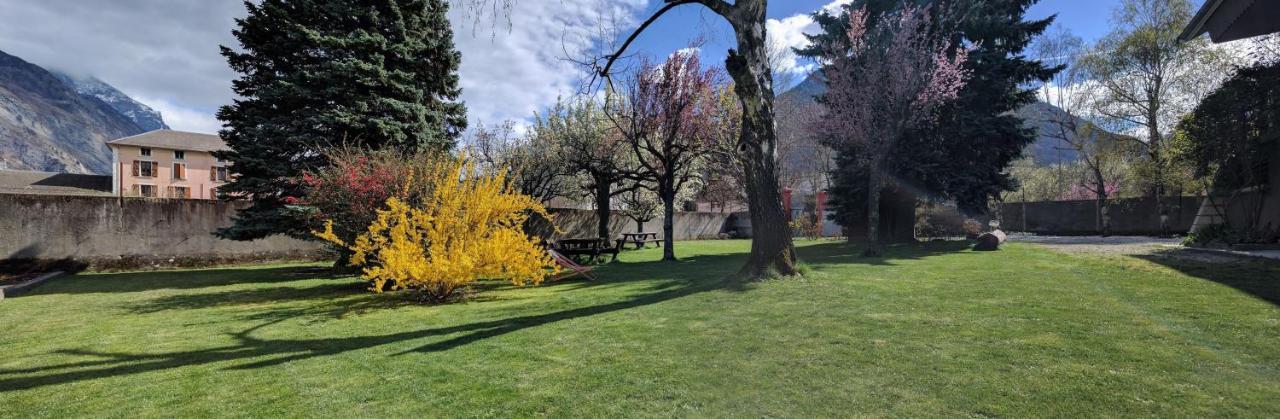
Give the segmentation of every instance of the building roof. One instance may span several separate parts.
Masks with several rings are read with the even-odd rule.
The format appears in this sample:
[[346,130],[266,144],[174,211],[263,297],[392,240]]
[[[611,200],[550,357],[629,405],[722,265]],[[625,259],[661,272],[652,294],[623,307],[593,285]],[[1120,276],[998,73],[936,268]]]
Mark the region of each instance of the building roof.
[[220,136],[214,135],[161,129],[148,132],[107,142],[108,145],[127,145],[177,150],[203,151],[208,152],[229,149]]
[[112,196],[112,176],[43,172],[12,170],[0,170],[0,194],[72,195],[85,196]]
[[1272,33],[1280,31],[1280,2],[1272,0],[1207,0],[1181,34],[1178,40],[1187,41],[1208,32],[1213,43],[1220,43]]

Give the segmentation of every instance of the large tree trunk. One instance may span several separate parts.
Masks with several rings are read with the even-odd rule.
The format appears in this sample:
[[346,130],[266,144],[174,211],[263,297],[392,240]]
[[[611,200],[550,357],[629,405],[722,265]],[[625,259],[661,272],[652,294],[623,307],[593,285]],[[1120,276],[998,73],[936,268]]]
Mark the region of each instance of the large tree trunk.
[[775,159],[777,143],[774,118],[772,81],[767,59],[765,23],[767,0],[738,0],[733,7],[733,12],[725,16],[733,28],[738,42],[738,49],[729,51],[725,67],[735,83],[735,88],[743,108],[742,132],[739,145],[743,157],[748,205],[753,229],[751,253],[746,264],[739,272],[739,276],[746,279],[763,277],[771,273],[790,276],[796,274],[796,260],[792,239],[782,204]]
[[[1161,235],[1167,235],[1168,231],[1167,220],[1167,211],[1163,198],[1165,186],[1163,160],[1163,139],[1158,126],[1158,117],[1159,101],[1153,96],[1150,100],[1148,106],[1149,112],[1147,116],[1148,142],[1148,153],[1153,165],[1155,181],[1152,190],[1159,219]],[[1157,79],[1155,91],[1160,91],[1160,87],[1163,83],[1162,79]]]
[[641,33],[660,16],[675,7],[687,4],[702,4],[727,20],[735,32],[739,48],[729,51],[726,61],[726,70],[735,82],[735,90],[743,108],[742,131],[739,146],[743,161],[745,185],[753,232],[751,252],[747,262],[737,275],[741,279],[761,278],[772,273],[789,276],[797,274],[795,253],[786,216],[783,210],[776,166],[776,140],[773,102],[772,77],[769,69],[765,29],[767,0],[738,0],[732,3],[722,0],[664,0],[665,5],[630,35],[616,54],[610,56],[601,74],[608,75],[612,64]]
[[1094,165],[1093,170],[1096,198],[1096,214],[1099,233],[1103,236],[1109,236],[1109,224],[1108,216],[1104,210],[1108,198],[1106,190],[1105,180],[1099,167]]
[[611,208],[610,210],[611,186],[607,179],[596,177],[595,193],[596,207],[598,222],[598,237],[602,238],[611,239],[610,224]]
[[879,234],[880,222],[880,209],[881,187],[879,164],[873,162],[870,166],[868,172],[867,209],[867,247],[863,254],[864,257],[877,257],[881,256],[881,247]]
[[664,191],[662,198],[664,210],[663,231],[663,261],[677,261],[674,251],[674,223],[675,209],[674,207],[675,195],[674,191]]

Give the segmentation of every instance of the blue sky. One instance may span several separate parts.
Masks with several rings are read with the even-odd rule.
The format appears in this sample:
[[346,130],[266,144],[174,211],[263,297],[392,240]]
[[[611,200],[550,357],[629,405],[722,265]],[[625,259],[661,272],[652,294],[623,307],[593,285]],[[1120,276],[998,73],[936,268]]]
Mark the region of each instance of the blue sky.
[[[661,57],[686,46],[692,40],[700,36],[706,39],[703,51],[704,59],[717,64],[723,62],[725,51],[733,46],[734,41],[727,24],[701,6],[689,5],[671,11],[636,42],[636,50],[653,57]],[[1036,19],[1057,15],[1055,23],[1064,26],[1089,43],[1107,34],[1113,9],[1119,4],[1121,0],[1042,0],[1028,10],[1027,19]],[[807,15],[820,8],[832,4],[833,0],[775,0],[770,2],[769,18],[780,23],[792,18],[793,24],[785,27],[795,27]],[[645,11],[650,12],[658,8],[659,2],[653,0]],[[1192,0],[1197,9],[1203,0]]]
[[[231,35],[235,18],[245,14],[242,2],[231,0],[113,0],[108,4],[79,0],[0,0],[0,50],[42,66],[80,75],[95,76],[161,112],[166,122],[176,129],[215,133],[221,125],[213,116],[218,107],[235,99],[229,85],[236,76],[218,53],[218,46],[237,43]],[[464,100],[472,120],[493,124],[506,120],[526,121],[534,112],[544,110],[562,96],[575,94],[586,71],[564,58],[591,55],[600,20],[608,16],[625,16],[636,24],[662,5],[662,0],[514,0],[511,27],[493,31],[471,27],[454,10],[455,43],[464,56],[460,72]],[[700,36],[707,41],[702,48],[705,63],[721,64],[734,39],[726,23],[700,6],[688,5],[673,10],[640,38],[633,51],[662,59]],[[1059,23],[1089,41],[1106,33],[1112,10],[1120,0],[1043,0],[1029,11],[1030,18],[1059,14]],[[831,4],[833,0],[770,0],[769,32],[787,46],[803,44],[802,32],[817,30],[807,15]],[[795,81],[812,69],[804,61],[791,62]]]

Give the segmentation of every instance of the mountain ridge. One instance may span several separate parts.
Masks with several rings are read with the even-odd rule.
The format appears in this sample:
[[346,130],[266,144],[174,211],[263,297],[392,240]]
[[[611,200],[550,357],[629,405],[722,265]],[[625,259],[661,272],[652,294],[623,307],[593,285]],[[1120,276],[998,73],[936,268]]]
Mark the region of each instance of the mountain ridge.
[[[1056,131],[1052,121],[1064,119],[1068,114],[1061,109],[1051,104],[1041,101],[1037,101],[1018,109],[1015,113],[1018,117],[1024,120],[1024,125],[1036,130],[1036,139],[1023,150],[1024,155],[1030,157],[1039,165],[1048,165],[1074,162],[1079,159],[1074,151],[1062,150],[1063,142],[1050,133]],[[798,84],[778,96],[779,100],[815,101],[816,97],[826,92],[826,85],[821,79],[820,73],[815,72],[811,74]]]
[[161,114],[148,106],[137,101],[110,85],[93,76],[77,77],[58,70],[48,70],[56,77],[79,94],[102,101],[133,122],[145,132],[161,129],[170,129],[163,121]]
[[106,145],[107,141],[144,132],[136,123],[102,100],[79,93],[48,70],[0,50],[0,165],[7,169],[88,174],[111,174],[111,155]]

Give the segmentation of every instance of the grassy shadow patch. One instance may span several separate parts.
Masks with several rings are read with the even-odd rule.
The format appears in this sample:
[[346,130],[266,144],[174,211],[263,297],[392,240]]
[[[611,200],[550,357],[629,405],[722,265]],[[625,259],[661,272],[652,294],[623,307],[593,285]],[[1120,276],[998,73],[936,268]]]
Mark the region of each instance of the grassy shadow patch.
[[[529,328],[636,308],[710,291],[730,288],[731,281],[723,280],[746,256],[740,253],[690,257],[678,262],[640,262],[611,264],[597,268],[601,281],[546,284],[562,294],[639,282],[652,284],[638,289],[640,293],[604,303],[396,333],[353,337],[302,339],[279,339],[258,337],[257,332],[281,322],[302,317],[337,317],[374,310],[402,307],[412,302],[404,295],[373,295],[351,291],[361,283],[346,281],[307,287],[273,287],[166,296],[126,307],[133,315],[276,302],[308,302],[290,307],[264,310],[242,319],[261,323],[229,335],[236,344],[198,350],[161,353],[110,352],[93,349],[63,349],[54,354],[90,357],[98,360],[66,363],[37,368],[0,370],[0,388],[17,390],[214,363],[245,361],[227,369],[255,369],[299,360],[336,355],[350,351],[442,336],[449,338],[424,343],[401,354],[439,352]],[[257,269],[224,269],[184,272],[182,279],[172,279],[173,273],[153,272],[126,274],[113,281],[113,274],[74,282],[46,293],[130,292],[161,289],[190,289],[251,283],[259,285],[295,281],[311,275],[324,275],[327,270],[308,267]],[[478,298],[506,291],[506,286],[486,281],[479,286]]]
[[1193,277],[1225,285],[1276,305],[1280,307],[1280,262],[1242,257],[1219,261],[1200,260],[1189,254],[1183,254],[1179,251],[1174,251],[1132,256],[1184,273]]
[[53,286],[42,287],[36,294],[130,293],[158,290],[185,290],[247,284],[263,284],[291,282],[306,279],[333,279],[350,278],[350,274],[320,266],[285,266],[258,268],[247,267],[189,270],[83,274],[74,276]]

